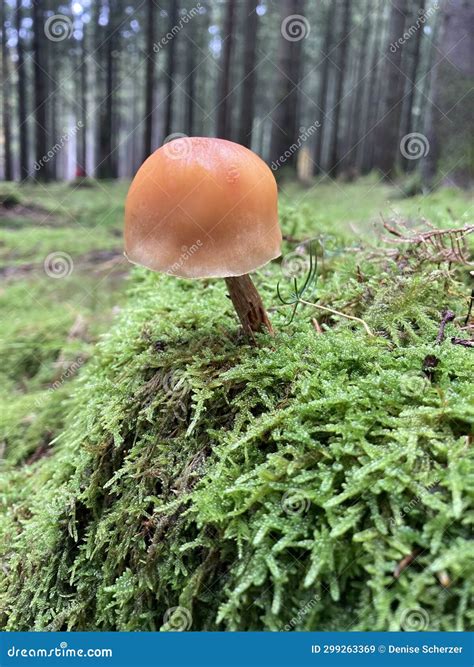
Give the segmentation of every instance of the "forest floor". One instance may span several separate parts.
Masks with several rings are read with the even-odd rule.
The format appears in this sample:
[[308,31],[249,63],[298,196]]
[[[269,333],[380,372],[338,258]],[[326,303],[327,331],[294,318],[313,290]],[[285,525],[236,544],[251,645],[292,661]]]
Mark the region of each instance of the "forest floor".
[[[104,443],[110,436],[116,442],[117,451],[107,465],[101,463],[91,479],[92,487],[102,475],[101,487],[113,489],[118,478],[128,479],[123,462],[122,441],[127,442],[130,423],[151,422],[160,434],[171,427],[164,417],[168,390],[183,387],[181,375],[159,379],[165,387],[164,402],[155,407],[147,392],[155,392],[155,375],[150,375],[150,364],[171,364],[167,351],[163,362],[150,361],[149,351],[142,346],[151,345],[156,354],[170,346],[170,341],[176,346],[175,362],[178,365],[191,354],[199,326],[208,331],[208,348],[202,353],[210,356],[205,367],[194,356],[184,372],[197,384],[192,400],[194,418],[185,424],[189,436],[189,457],[182,462],[184,471],[170,488],[182,486],[194,509],[200,505],[199,488],[195,499],[191,498],[192,487],[187,480],[210,454],[197,446],[211,436],[244,385],[246,397],[239,409],[242,411],[231,416],[236,425],[225,427],[241,434],[248,428],[248,442],[256,438],[257,449],[264,453],[260,432],[254,432],[267,409],[270,417],[273,410],[287,410],[288,402],[303,406],[320,391],[306,383],[290,390],[290,378],[303,378],[305,356],[314,363],[314,377],[325,383],[335,373],[355,373],[355,387],[359,388],[352,398],[359,412],[352,422],[358,434],[357,419],[364,419],[375,397],[369,395],[375,390],[379,376],[364,385],[364,374],[377,374],[388,384],[378,400],[392,401],[387,407],[393,421],[371,428],[381,441],[392,433],[390,442],[399,439],[401,448],[409,441],[410,446],[423,448],[424,437],[438,449],[429,461],[439,463],[441,442],[450,443],[460,457],[450,462],[457,475],[461,469],[467,429],[473,415],[467,412],[467,390],[473,350],[449,344],[440,355],[444,367],[452,371],[441,371],[439,386],[425,391],[423,373],[432,380],[437,370],[420,372],[422,360],[435,357],[433,346],[444,307],[453,308],[457,317],[456,330],[452,321],[447,326],[448,336],[469,337],[469,331],[461,329],[469,302],[468,272],[456,255],[451,263],[433,262],[423,256],[424,249],[407,244],[407,262],[401,254],[395,262],[393,254],[403,243],[398,235],[412,236],[433,226],[444,229],[463,227],[470,222],[471,202],[466,193],[454,189],[442,189],[426,196],[404,197],[402,189],[386,186],[371,176],[352,184],[322,183],[316,187],[305,189],[295,184],[286,185],[281,192],[282,226],[285,239],[284,260],[261,271],[259,278],[264,298],[282,335],[280,364],[270,368],[263,356],[225,334],[229,326],[237,329],[236,322],[217,312],[222,301],[221,288],[147,275],[145,271],[135,270],[133,282],[126,278],[132,272],[122,254],[122,224],[127,183],[93,183],[89,188],[69,184],[13,187],[0,191],[0,311],[3,324],[0,344],[1,413],[0,455],[5,466],[0,497],[3,504],[0,531],[11,533],[12,526],[26,526],[45,501],[40,489],[35,511],[26,496],[33,475],[39,473],[39,479],[54,485],[53,475],[59,475],[57,466],[41,469],[42,461],[54,457],[57,439],[66,428],[70,441],[58,460],[76,456],[74,443],[80,441],[90,426],[91,434],[81,445],[84,452],[93,451],[93,446],[103,452]],[[95,628],[154,629],[156,610],[146,602],[146,593],[140,593],[144,609],[141,628],[133,625],[134,613],[125,590],[149,585],[142,581],[122,580],[129,569],[108,562],[112,556],[100,556],[108,561],[102,596],[111,595],[115,602],[105,600],[102,610],[90,609],[90,601],[77,594],[85,583],[79,578],[83,562],[79,557],[71,572],[79,571],[77,584],[69,596],[75,599],[75,606],[64,607],[60,600],[53,609],[46,606],[46,592],[43,600],[36,600],[38,627],[46,627],[57,614],[58,629],[65,623],[74,629]],[[276,560],[265,555],[265,568],[268,567],[275,587],[273,601],[264,599],[264,590],[260,604],[266,616],[252,616],[247,628],[242,600],[259,584],[257,575],[246,588],[232,582],[235,573],[237,583],[243,577],[229,569],[229,589],[236,592],[220,598],[219,622],[229,629],[277,629],[278,624],[292,619],[281,611],[279,597],[282,590],[294,590],[296,609],[307,603],[306,594],[295,583],[302,574],[295,572],[296,581],[279,571]],[[294,323],[294,342],[285,327],[288,311],[280,307],[275,291],[277,279],[285,283],[308,266],[302,242],[316,236],[324,249],[318,285],[321,284],[321,303],[353,315],[357,319],[350,321],[315,310],[302,309]],[[81,542],[81,527],[92,521],[85,532],[92,539],[105,535],[106,526],[94,524],[84,508],[99,502],[105,518],[111,501],[102,499],[95,486],[87,500],[78,501],[78,492],[69,490],[75,520],[68,519],[68,532]],[[464,626],[466,592],[460,572],[452,567],[460,586],[443,611],[440,606],[430,614],[446,614],[446,624],[437,616],[435,626],[443,629],[459,629]],[[338,508],[334,502],[326,517],[336,539],[348,531],[360,540],[360,535],[369,535],[373,527],[355,532],[354,526],[365,517],[364,504],[342,508],[343,525],[338,523]],[[466,491],[457,476],[450,481],[435,480],[453,493],[452,530],[464,559],[464,528],[458,525]],[[334,582],[329,575],[331,600],[325,600],[329,619],[343,613],[355,603],[345,581]],[[8,576],[6,586],[8,604],[16,608],[9,616],[9,629],[25,629],[28,614],[20,611],[20,590],[25,590],[13,576]],[[312,442],[331,443],[332,436],[322,435],[329,418],[322,415],[316,434],[308,435],[305,419],[291,426],[302,449]],[[156,515],[150,510],[150,503],[159,505],[158,491],[138,492],[139,484],[131,487],[128,501],[139,504],[138,515],[149,514],[149,524],[155,527]],[[418,549],[405,546],[414,541],[406,530],[390,541],[391,561],[415,558]],[[424,392],[418,416],[426,414],[427,423],[415,425],[420,437],[418,445],[404,420],[419,391]],[[441,543],[440,533],[427,537],[423,546],[429,559],[439,555],[438,579],[453,564],[448,555],[444,561],[438,553]],[[369,602],[367,592],[361,597],[383,618],[376,627],[393,629],[401,624],[379,607],[388,601],[382,598]],[[217,612],[214,603],[197,610],[195,627],[214,629]],[[361,480],[378,457],[364,467],[361,465],[374,454],[368,441],[353,455],[362,462],[353,479]],[[192,391],[188,388],[171,410],[178,421],[173,426],[171,441],[184,437],[177,425],[182,426],[183,416],[179,413]],[[315,602],[297,627],[320,625],[326,614]],[[218,553],[211,545],[204,568],[231,566],[224,553]],[[436,431],[435,401],[448,401],[449,394],[453,405],[447,411],[444,425]],[[124,380],[137,389],[136,382],[144,383],[137,393],[144,398],[137,414],[129,390],[121,387],[122,369]],[[18,551],[14,555],[7,550],[0,555],[15,570],[15,558],[21,556],[23,528],[18,528]],[[31,590],[40,582],[45,565],[39,565],[38,555],[31,565]],[[401,489],[399,499],[402,507],[421,502],[414,490]],[[335,410],[341,410],[340,423],[349,423],[336,392],[332,398],[330,384],[325,391]],[[70,404],[84,414],[82,424],[71,431]],[[195,526],[185,537],[202,550],[210,541],[195,534]],[[134,534],[126,535],[126,562],[135,559]],[[367,500],[378,531],[385,535],[373,498]],[[221,387],[220,376],[213,377],[206,386],[198,384],[205,375],[215,371],[229,376]],[[161,531],[176,524],[176,506],[164,518],[166,525],[157,524]],[[213,519],[214,526],[223,522],[213,495],[206,497],[206,509],[210,503],[219,519]],[[364,345],[364,323],[381,336],[372,344],[366,336]],[[316,564],[309,564],[305,580],[314,582],[318,575]],[[249,476],[240,490],[234,491],[243,498],[249,488],[257,488]],[[268,534],[254,536],[254,546],[264,544],[274,529],[268,524]],[[218,353],[218,341],[212,333],[222,326],[224,351]],[[245,551],[247,528],[234,526],[232,530],[245,530],[237,539]],[[338,608],[339,587],[349,606],[343,612]],[[423,594],[432,595],[432,584],[423,578]],[[140,455],[153,457],[144,438]],[[339,492],[343,489],[336,473],[327,488],[334,484]],[[275,492],[269,468],[261,473]],[[275,511],[268,505],[268,515],[261,518],[262,528]],[[196,593],[191,588],[192,577],[188,578],[190,607]],[[190,350],[182,347],[181,337],[190,336]],[[449,553],[455,558],[454,541],[444,544]],[[197,525],[207,524],[207,510],[203,510]],[[83,614],[97,614],[92,628]],[[327,355],[327,369],[318,362],[320,353]],[[334,470],[340,470],[339,452],[334,454]],[[230,436],[222,451],[234,451]],[[89,477],[96,464],[83,463]],[[254,362],[260,370],[262,383],[253,373]],[[360,570],[352,572],[352,585],[361,576]],[[157,317],[155,329],[147,327],[150,318]],[[288,424],[297,417],[288,407]],[[413,464],[407,454],[405,475]],[[315,496],[311,500],[315,508],[323,501]],[[252,466],[266,466],[265,459],[259,459]],[[234,508],[235,516],[244,515],[245,509]],[[375,573],[372,583],[375,587],[382,585]],[[396,593],[401,600],[411,586]],[[421,527],[426,520],[418,515],[414,518]],[[303,470],[307,480],[317,471]],[[205,422],[206,409],[215,423]],[[352,368],[352,355],[362,355]],[[245,468],[254,454],[246,452]],[[52,545],[42,546],[42,559]],[[90,389],[78,380],[85,375]],[[271,467],[286,459],[271,459]],[[331,350],[333,345],[339,356],[332,359]],[[147,548],[156,548],[156,535]],[[310,544],[308,534],[299,546]],[[155,298],[152,293],[155,284],[160,286]],[[79,391],[79,399],[71,399],[70,394]],[[29,529],[34,536],[38,530],[33,524]],[[396,234],[383,227],[383,219]],[[155,422],[150,415],[159,408]],[[335,551],[336,558],[343,558],[343,552]],[[293,360],[293,344],[299,351]],[[331,553],[326,564],[331,572]],[[418,482],[428,488],[427,478]],[[362,564],[370,572],[371,562]],[[187,291],[195,290],[195,297],[190,297]],[[374,424],[379,418],[374,407]],[[69,573],[70,563],[62,563]],[[90,390],[91,407],[86,399]],[[391,238],[398,246],[383,239]],[[334,438],[339,427],[333,426]],[[139,493],[140,503],[132,494]],[[163,461],[163,471],[170,462]],[[99,409],[104,394],[107,398]]]
[[[124,204],[128,183],[97,183],[90,187],[78,187],[73,184],[23,185],[21,189],[11,186],[0,190],[0,279],[2,283],[0,309],[4,325],[0,342],[3,373],[7,373],[4,399],[15,404],[30,392],[36,395],[60,378],[66,366],[80,354],[82,361],[88,358],[99,335],[109,327],[115,313],[124,301],[125,277],[132,267],[123,256],[122,235]],[[436,226],[461,226],[469,220],[470,201],[466,194],[456,190],[441,190],[427,196],[404,198],[402,188],[384,186],[374,178],[367,178],[353,184],[327,183],[307,190],[296,184],[285,187],[281,196],[282,202],[311,211],[314,222],[314,234],[318,235],[319,228],[345,234],[348,239],[370,238],[375,231],[382,232],[381,218],[418,221],[424,218]]]

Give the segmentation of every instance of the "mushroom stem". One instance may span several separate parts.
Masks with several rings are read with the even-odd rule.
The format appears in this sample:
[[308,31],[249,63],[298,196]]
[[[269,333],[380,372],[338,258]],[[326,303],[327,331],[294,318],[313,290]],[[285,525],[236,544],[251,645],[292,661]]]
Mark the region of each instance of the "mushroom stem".
[[225,278],[229,294],[245,333],[251,335],[255,332],[259,332],[266,328],[271,335],[273,335],[273,329],[260,296],[249,275],[245,275]]

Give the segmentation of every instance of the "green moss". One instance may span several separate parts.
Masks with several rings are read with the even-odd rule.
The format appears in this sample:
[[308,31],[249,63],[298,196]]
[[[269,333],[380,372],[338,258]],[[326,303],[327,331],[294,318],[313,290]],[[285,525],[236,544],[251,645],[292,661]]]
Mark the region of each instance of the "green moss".
[[[291,327],[283,327],[289,312],[278,306],[274,290],[282,269],[277,261],[264,268],[256,279],[277,330],[276,337],[259,336],[256,347],[241,339],[222,281],[185,281],[136,270],[127,308],[100,344],[77,385],[62,435],[55,442],[54,454],[22,469],[6,463],[0,528],[3,580],[0,587],[1,621],[5,629],[144,630],[168,629],[178,622],[168,611],[176,607],[192,630],[328,629],[393,630],[403,627],[405,611],[421,607],[429,630],[458,630],[472,628],[472,500],[474,492],[472,430],[474,420],[472,351],[449,343],[458,323],[448,325],[446,343],[435,345],[441,311],[447,304],[459,317],[466,313],[468,290],[461,270],[455,276],[428,264],[399,266],[387,258],[375,260],[346,227],[336,233],[330,222],[315,226],[310,205],[293,210],[288,203],[281,208],[285,233],[302,236],[316,227],[325,235],[326,257],[320,265],[317,296],[325,304],[364,319],[376,336],[370,337],[359,323],[301,306]],[[397,576],[392,573],[410,553],[414,561]],[[316,316],[324,331],[317,335],[311,320]],[[433,370],[425,368],[428,356],[437,357]]]

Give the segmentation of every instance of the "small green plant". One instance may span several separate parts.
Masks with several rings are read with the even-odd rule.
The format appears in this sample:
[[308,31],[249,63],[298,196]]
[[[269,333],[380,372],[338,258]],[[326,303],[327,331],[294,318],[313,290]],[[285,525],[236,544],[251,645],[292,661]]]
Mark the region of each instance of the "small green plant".
[[[294,306],[289,320],[282,326],[288,326],[293,322],[297,309],[300,304],[310,306],[332,314],[341,317],[360,322],[364,327],[369,336],[373,336],[371,329],[364,320],[358,317],[344,313],[329,307],[325,306],[303,299],[303,297],[311,287],[315,288],[317,277],[317,256],[314,247],[314,243],[309,243],[309,264],[305,280],[302,285],[298,285],[298,281],[296,275],[293,279],[293,290],[288,299],[284,299],[281,295],[280,288],[280,282],[277,283],[277,294],[281,303],[286,306]],[[313,290],[310,294],[314,294]]]
[[278,281],[276,289],[278,297],[281,303],[286,306],[292,306],[293,308],[290,318],[283,326],[287,326],[292,323],[296,314],[298,307],[302,302],[303,297],[311,288],[315,288],[317,279],[317,256],[314,242],[312,242],[308,245],[309,261],[308,269],[305,278],[301,286],[298,282],[297,276],[293,276],[293,290],[287,299],[283,298],[280,289],[280,281]]

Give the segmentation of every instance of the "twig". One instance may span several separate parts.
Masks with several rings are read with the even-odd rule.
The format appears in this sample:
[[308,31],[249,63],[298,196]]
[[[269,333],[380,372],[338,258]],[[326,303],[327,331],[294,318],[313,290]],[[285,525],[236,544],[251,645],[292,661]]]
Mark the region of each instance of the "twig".
[[410,244],[417,250],[419,250],[419,259],[423,261],[440,262],[454,262],[468,265],[472,265],[468,255],[468,249],[466,238],[474,232],[474,225],[466,225],[460,228],[444,229],[437,229],[429,225],[431,229],[425,232],[420,232],[406,236],[392,225],[385,221],[382,216],[383,226],[394,238],[386,237],[382,239],[386,242],[399,245],[401,243]]
[[451,338],[451,343],[456,345],[460,345],[469,348],[474,348],[474,340],[464,339],[454,337]]
[[441,344],[445,337],[445,329],[448,322],[452,321],[455,317],[455,313],[449,310],[445,310],[442,315],[442,319],[439,328],[438,334],[435,341],[435,344]]
[[392,226],[381,216],[383,224],[383,227],[390,233],[399,238],[404,238],[402,234],[396,229]]
[[317,319],[316,318],[312,318],[312,323],[314,327],[314,328],[318,334],[322,334],[323,332],[321,328]]
[[448,588],[451,584],[451,581],[449,576],[446,570],[441,570],[443,571],[437,572],[437,577],[440,583],[444,588]]
[[307,301],[300,299],[299,302],[300,303],[314,307],[319,309],[348,319],[357,321],[361,323],[364,327],[369,336],[375,337],[373,333],[367,324],[363,319],[343,313],[339,311]]
[[419,555],[420,551],[417,549],[411,553],[404,557],[397,565],[393,573],[393,576],[398,579],[403,570],[407,568],[415,559]]
[[470,301],[467,314],[464,322],[464,326],[467,326],[468,323],[470,318],[474,302],[474,288],[471,292]]

